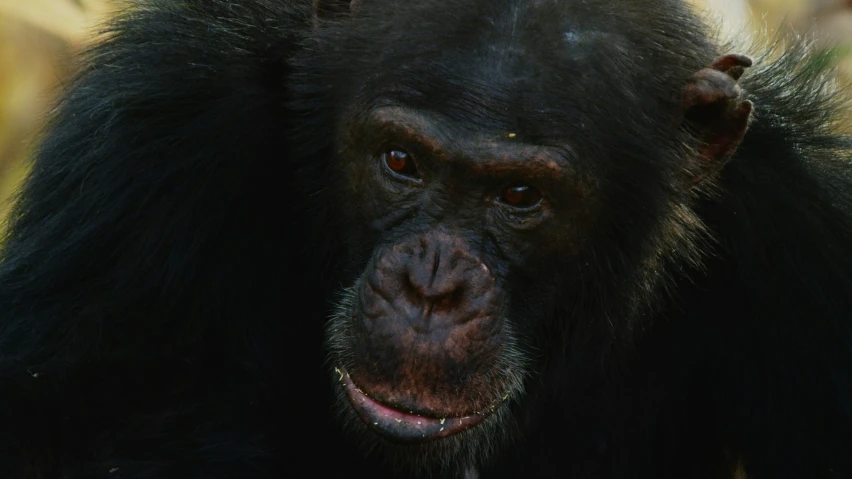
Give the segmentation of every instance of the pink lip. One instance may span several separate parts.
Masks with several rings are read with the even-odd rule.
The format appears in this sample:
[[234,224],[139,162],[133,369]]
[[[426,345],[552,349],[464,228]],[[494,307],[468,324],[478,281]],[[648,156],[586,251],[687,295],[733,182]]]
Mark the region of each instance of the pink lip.
[[355,410],[367,425],[390,440],[403,443],[413,443],[429,441],[455,434],[478,424],[496,410],[497,404],[483,411],[463,417],[434,418],[404,412],[382,404],[370,398],[354,384],[348,373],[343,369],[334,368],[349,400]]

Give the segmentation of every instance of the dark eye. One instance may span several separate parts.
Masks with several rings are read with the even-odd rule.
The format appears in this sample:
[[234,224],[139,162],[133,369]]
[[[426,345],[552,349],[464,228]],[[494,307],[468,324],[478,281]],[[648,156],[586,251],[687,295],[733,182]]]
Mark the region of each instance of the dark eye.
[[385,164],[393,174],[412,179],[420,179],[419,173],[415,164],[410,155],[402,150],[394,149],[383,153],[383,160]]
[[542,200],[542,195],[537,189],[524,185],[512,185],[505,188],[501,194],[500,201],[507,205],[521,209],[526,209],[534,207],[540,204]]

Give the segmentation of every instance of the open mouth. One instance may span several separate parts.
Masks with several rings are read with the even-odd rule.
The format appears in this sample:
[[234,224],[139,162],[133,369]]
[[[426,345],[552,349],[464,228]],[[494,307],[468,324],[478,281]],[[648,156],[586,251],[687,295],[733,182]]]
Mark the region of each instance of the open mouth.
[[351,404],[362,420],[370,427],[383,436],[396,442],[405,443],[413,443],[429,441],[449,436],[470,428],[480,423],[496,410],[509,396],[508,394],[484,410],[461,417],[431,417],[402,411],[381,403],[370,397],[356,386],[347,372],[341,368],[335,368],[335,372],[339,375],[339,379]]

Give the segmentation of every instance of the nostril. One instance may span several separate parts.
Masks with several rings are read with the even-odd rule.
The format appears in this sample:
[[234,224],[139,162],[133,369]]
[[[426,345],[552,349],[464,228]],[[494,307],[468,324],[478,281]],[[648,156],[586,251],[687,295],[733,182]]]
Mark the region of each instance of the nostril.
[[434,271],[412,269],[408,269],[399,276],[400,286],[410,300],[426,301],[434,303],[443,302],[450,304],[458,304],[464,296],[466,282],[450,274],[434,274]]
[[435,250],[434,257],[433,256],[431,275],[429,286],[431,287],[434,283],[439,271],[440,265],[440,251]]
[[464,296],[465,289],[462,285],[458,285],[452,292],[449,298],[453,305],[460,304]]
[[465,290],[463,286],[459,285],[449,292],[441,295],[433,299],[435,309],[445,311],[457,309],[462,302],[465,294]]
[[415,276],[416,273],[411,269],[406,269],[400,273],[399,279],[401,290],[408,302],[413,304],[419,302],[423,296],[424,291],[422,287],[418,286],[419,283]]

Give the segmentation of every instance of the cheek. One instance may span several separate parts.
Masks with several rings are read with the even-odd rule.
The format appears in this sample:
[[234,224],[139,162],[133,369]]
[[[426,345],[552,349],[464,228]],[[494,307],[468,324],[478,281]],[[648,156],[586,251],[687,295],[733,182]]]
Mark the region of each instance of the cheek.
[[375,181],[375,168],[370,168],[370,158],[364,156],[354,155],[350,153],[345,155],[338,159],[338,165],[335,169],[335,173],[339,180],[339,184],[345,189],[346,193],[349,197],[356,197]]
[[381,186],[380,179],[376,177],[376,168],[371,167],[371,159],[364,157],[344,157],[341,162],[341,166],[336,170],[337,184],[341,193],[338,198],[339,205],[346,215],[346,219],[357,219],[358,224],[362,224],[366,218],[375,218],[380,211],[387,206],[388,200],[386,193]]
[[341,167],[337,169],[339,182],[345,192],[341,200],[350,208],[355,210],[360,209],[365,212],[361,215],[377,218],[387,214],[394,209],[404,206],[411,203],[415,189],[409,188],[405,183],[388,178],[377,158],[363,155],[354,157],[344,157]]

